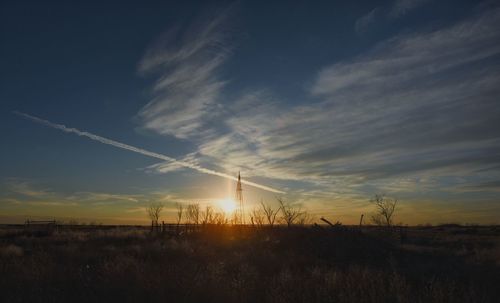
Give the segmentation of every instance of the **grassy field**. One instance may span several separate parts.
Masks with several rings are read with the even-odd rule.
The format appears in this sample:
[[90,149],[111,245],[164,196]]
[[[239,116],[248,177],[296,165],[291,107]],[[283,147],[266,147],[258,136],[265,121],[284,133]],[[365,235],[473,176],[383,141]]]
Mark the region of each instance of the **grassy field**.
[[457,226],[408,228],[402,233],[366,227],[361,230],[354,228],[301,227],[291,228],[242,228],[231,226],[201,226],[197,232],[184,233],[151,233],[147,228],[131,227],[62,227],[56,230],[25,230],[20,226],[4,226],[0,231],[0,280],[1,302],[160,302],[424,302],[497,302],[500,295],[500,229],[496,227],[461,227]]

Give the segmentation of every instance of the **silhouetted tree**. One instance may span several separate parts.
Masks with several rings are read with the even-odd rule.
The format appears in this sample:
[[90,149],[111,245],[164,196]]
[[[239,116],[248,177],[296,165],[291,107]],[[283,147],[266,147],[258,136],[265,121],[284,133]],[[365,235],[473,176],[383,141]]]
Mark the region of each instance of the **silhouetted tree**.
[[180,225],[184,211],[184,205],[180,203],[177,203],[177,225]]
[[251,213],[251,218],[252,224],[254,224],[260,227],[261,226],[265,223],[265,215],[264,211],[260,208],[257,208],[257,207],[253,209]]
[[212,220],[214,224],[220,225],[224,225],[228,223],[228,220],[224,212],[218,212],[213,215],[213,220]]
[[385,194],[377,194],[369,201],[374,205],[376,209],[375,213],[371,218],[374,223],[378,225],[384,225],[390,227],[393,223],[393,218],[396,207],[398,200],[386,197]]
[[235,225],[241,222],[240,217],[237,211],[233,211],[230,218],[230,221],[232,225]]
[[306,225],[311,224],[314,220],[314,216],[310,214],[306,211],[304,211],[298,216],[297,221],[296,219],[298,225]]
[[201,213],[201,216],[202,224],[210,224],[214,223],[213,220],[213,210],[211,206],[207,205],[204,212],[203,210]]
[[261,208],[267,220],[267,224],[268,224],[272,227],[274,224],[276,220],[276,218],[279,212],[280,208],[274,209],[269,205],[267,203],[266,205],[262,199],[260,203],[261,207]]
[[161,213],[162,209],[163,211],[164,205],[161,203],[150,203],[146,208],[147,213],[152,222],[155,226],[158,226],[158,221],[160,217]]
[[281,217],[282,221],[286,223],[288,227],[289,227],[295,223],[297,219],[301,216],[303,212],[301,211],[300,207],[295,206],[281,198],[282,197],[278,197],[276,198],[280,206],[279,210],[281,211]]
[[199,204],[189,204],[187,208],[187,220],[195,224],[199,224],[200,220],[200,208]]

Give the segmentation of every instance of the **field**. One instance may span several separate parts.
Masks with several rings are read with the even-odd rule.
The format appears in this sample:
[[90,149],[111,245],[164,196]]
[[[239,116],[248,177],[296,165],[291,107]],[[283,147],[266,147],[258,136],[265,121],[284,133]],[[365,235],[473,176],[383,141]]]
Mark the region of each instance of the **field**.
[[373,227],[291,227],[267,228],[206,225],[187,232],[183,227],[169,232],[152,232],[145,227],[103,226],[62,226],[52,229],[25,230],[22,226],[3,226],[0,230],[0,287],[2,302],[158,302],[162,301],[179,302],[497,302],[500,292],[500,229],[496,227],[464,227],[460,226],[414,227],[389,231]]

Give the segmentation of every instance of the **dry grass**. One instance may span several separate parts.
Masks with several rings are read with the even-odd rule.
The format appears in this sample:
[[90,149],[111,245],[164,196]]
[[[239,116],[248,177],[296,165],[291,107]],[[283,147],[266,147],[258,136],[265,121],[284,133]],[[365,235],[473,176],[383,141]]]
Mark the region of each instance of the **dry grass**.
[[6,258],[11,257],[19,257],[23,256],[23,252],[24,252],[22,248],[18,246],[13,244],[10,244],[4,247],[0,247],[0,254],[1,256]]
[[498,234],[481,231],[475,234],[462,234],[447,230],[411,230],[406,244],[402,245],[368,230],[364,232],[305,228],[287,229],[239,229],[228,227],[211,227],[184,236],[149,234],[147,230],[137,229],[59,230],[50,235],[23,233],[4,234],[0,239],[0,288],[3,302],[98,302],[111,301],[140,302],[163,301],[188,302],[495,302],[499,294],[497,282],[500,278],[498,267]]

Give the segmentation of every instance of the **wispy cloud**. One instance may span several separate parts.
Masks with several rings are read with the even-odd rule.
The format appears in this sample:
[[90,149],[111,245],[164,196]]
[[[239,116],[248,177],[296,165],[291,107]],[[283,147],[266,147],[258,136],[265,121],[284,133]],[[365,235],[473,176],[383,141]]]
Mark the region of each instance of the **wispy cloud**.
[[152,90],[153,99],[138,112],[145,128],[152,129],[162,134],[166,134],[185,139],[209,135],[209,130],[206,126],[208,122],[217,116],[221,96],[220,92],[226,82],[221,80],[217,72],[230,53],[230,49],[226,42],[228,33],[225,27],[230,9],[218,11],[214,14],[201,16],[186,29],[177,27],[164,34],[153,46],[149,48],[139,65],[139,72],[144,73],[153,73],[159,76]]
[[53,194],[51,190],[46,188],[40,188],[32,186],[32,184],[26,180],[15,178],[8,178],[2,181],[7,186],[8,190],[18,195],[29,197],[44,198],[51,197]]
[[410,12],[419,8],[426,4],[430,0],[395,0],[391,5],[387,6],[379,6],[374,8],[364,15],[358,18],[355,22],[355,29],[358,34],[362,34],[370,30],[376,23],[381,22],[390,22],[402,17]]
[[[146,172],[159,173],[167,173],[177,171],[181,169],[184,169],[186,167],[176,162],[170,162],[166,161],[164,162],[156,163],[147,167],[144,169]],[[186,155],[180,159],[183,162],[189,163],[196,166],[199,166],[199,162],[197,158],[196,157],[196,153],[191,153]]]
[[380,18],[382,11],[379,7],[375,8],[365,15],[364,15],[356,20],[355,24],[355,28],[356,32],[361,34],[365,32],[376,22],[378,18]]
[[391,17],[395,18],[400,17],[409,12],[412,10],[416,9],[428,2],[430,1],[428,0],[396,0],[393,4],[390,10],[389,15]]
[[71,200],[83,202],[89,201],[92,202],[104,203],[127,202],[131,202],[138,203],[145,199],[142,195],[119,194],[115,194],[95,192],[77,192],[71,195],[67,196],[66,195],[66,199]]
[[203,162],[215,163],[226,170],[244,168],[247,173],[269,178],[310,183],[323,189],[335,187],[336,193],[344,195],[349,192],[375,191],[393,183],[402,192],[419,188],[426,191],[438,190],[420,181],[413,184],[406,180],[427,180],[432,175],[438,183],[448,176],[481,174],[488,178],[497,178],[500,161],[500,123],[497,118],[500,114],[498,100],[500,75],[496,58],[500,53],[500,11],[494,10],[482,13],[452,26],[434,31],[400,35],[385,41],[358,57],[324,67],[315,78],[309,92],[317,101],[291,106],[266,91],[247,93],[227,108],[234,114],[224,119],[225,127],[214,136],[200,142],[196,158]]
[[[75,128],[70,128],[63,125],[54,123],[25,113],[15,112],[16,114],[43,125],[63,131],[63,132],[70,133],[89,138],[90,139],[104,144],[127,150],[140,154],[165,161],[172,162],[187,168],[193,169],[199,172],[224,178],[236,181],[237,178],[228,174],[208,169],[189,162],[180,161],[168,156],[149,151],[106,138],[84,131],[79,130]],[[264,190],[277,193],[283,193],[282,191],[263,185],[246,180],[242,180],[242,183]]]
[[498,180],[492,180],[494,181],[479,182],[475,184],[463,184],[452,188],[452,191],[457,192],[463,192],[461,193],[468,192],[487,192],[496,193],[500,192],[500,181]]
[[86,205],[90,204],[94,205],[97,203],[108,203],[110,204],[118,202],[137,203],[145,201],[147,199],[142,195],[117,194],[98,192],[76,192],[71,194],[59,192],[28,179],[16,178],[4,178],[0,183],[4,195],[0,196],[3,201],[11,201],[21,205],[22,201],[34,205],[76,205],[81,204]]

